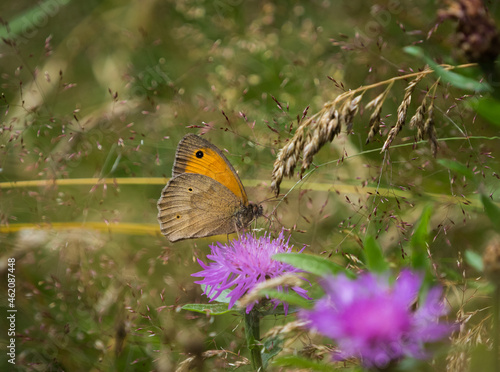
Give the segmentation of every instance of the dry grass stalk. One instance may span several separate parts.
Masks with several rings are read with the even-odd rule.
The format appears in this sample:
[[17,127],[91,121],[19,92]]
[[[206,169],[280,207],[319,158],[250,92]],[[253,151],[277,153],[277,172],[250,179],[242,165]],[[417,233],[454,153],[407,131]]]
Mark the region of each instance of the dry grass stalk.
[[[426,135],[429,139],[430,146],[434,156],[436,156],[438,146],[434,124],[433,110],[434,106],[434,96],[439,79],[432,87],[431,87],[422,101],[421,105],[417,109],[414,115],[410,121],[410,128],[417,128],[417,140],[419,141],[425,139]],[[429,99],[430,103],[427,103]],[[427,119],[424,118],[427,116]]]
[[305,326],[307,323],[306,321],[298,320],[287,323],[283,326],[276,326],[265,333],[264,338],[275,337],[279,336],[280,335],[286,335],[291,333],[295,333],[302,332],[305,330]]
[[[311,117],[303,121],[297,130],[294,136],[279,152],[273,168],[271,188],[275,191],[276,195],[279,194],[279,186],[284,176],[291,176],[298,162],[301,152],[303,157],[301,169],[301,175],[311,164],[314,156],[325,143],[330,142],[340,133],[343,124],[349,129],[352,127],[353,120],[359,109],[359,105],[364,92],[355,97],[353,92],[348,92],[337,98],[334,102],[330,102],[324,105],[323,109]],[[336,109],[341,101],[340,110]]]
[[[364,93],[369,90],[385,85],[387,86],[384,92],[379,95],[365,106],[366,109],[373,109],[369,121],[370,128],[366,143],[371,141],[380,128],[380,116],[384,102],[393,85],[394,81],[399,80],[413,78],[405,89],[405,94],[401,103],[398,108],[396,125],[389,131],[388,136],[382,148],[382,152],[387,150],[406,122],[407,114],[416,85],[429,74],[434,72],[428,68],[423,71],[393,78],[367,86],[363,86],[351,91],[346,92],[340,95],[332,102],[326,103],[320,111],[309,118],[302,120],[292,139],[282,147],[278,154],[273,166],[271,189],[278,195],[283,177],[292,175],[302,155],[301,175],[311,165],[314,156],[324,144],[334,139],[340,132],[344,125],[348,132],[352,130],[353,120],[359,109],[360,102]],[[438,147],[433,115],[434,96],[439,79],[428,92],[410,122],[410,127],[417,127],[418,132],[417,137],[422,138],[428,136],[432,152],[435,156]],[[448,65],[442,65],[443,69],[450,70],[456,68]],[[464,68],[474,66],[473,63],[456,67]],[[426,114],[428,119],[423,121]]]
[[387,86],[387,87],[383,93],[382,93],[373,100],[368,103],[365,107],[365,109],[370,109],[374,106],[374,109],[370,117],[369,122],[369,129],[370,127],[369,133],[367,137],[366,144],[367,144],[373,139],[375,135],[379,130],[381,121],[380,117],[383,105],[386,98],[393,85],[393,81]]
[[410,120],[409,128],[417,128],[417,139],[420,140],[423,138],[424,133],[424,122],[425,116],[427,112],[427,100],[428,94],[427,94],[422,101],[420,105],[417,109],[415,113]]
[[325,143],[333,140],[333,138],[341,132],[341,114],[335,109],[335,105],[331,105],[329,109],[323,111],[318,119],[314,120],[313,125],[307,136],[303,146],[303,157],[301,169],[301,174],[309,167],[312,162],[314,156]]
[[400,132],[406,121],[407,111],[409,106],[411,102],[412,95],[416,86],[425,75],[424,73],[420,73],[415,79],[410,82],[405,90],[405,94],[403,100],[398,108],[397,113],[397,120],[396,124],[390,131],[381,151],[382,152],[386,151],[390,146],[392,142],[399,132]]
[[[311,343],[305,346],[299,353],[300,355],[313,360],[329,360],[335,349],[324,345],[318,345]],[[342,366],[338,369],[342,369],[346,365],[343,363],[350,363],[350,360],[344,360],[346,361],[339,362]],[[334,364],[331,365],[331,370],[337,370],[337,368],[334,368]],[[336,361],[331,361],[334,362]]]
[[273,169],[271,186],[272,190],[275,190],[276,195],[279,194],[280,185],[284,176],[290,176],[292,175],[302,150],[305,128],[309,120],[305,120],[297,129],[295,134],[291,140],[281,148],[274,163]]
[[[326,103],[322,110],[311,117],[304,120],[301,123],[292,139],[282,147],[278,154],[273,167],[271,187],[275,192],[277,196],[279,193],[279,186],[281,183],[284,176],[291,176],[300,158],[300,154],[304,151],[305,142],[311,143],[311,131],[314,131],[316,122],[322,118],[325,119],[325,114],[329,112],[331,118],[332,116],[333,103]],[[329,129],[334,136],[335,130],[335,125],[331,125]],[[333,116],[337,115],[333,111]]]
[[239,301],[239,306],[243,308],[254,302],[258,300],[264,296],[260,291],[267,289],[273,289],[279,286],[288,287],[301,286],[303,281],[294,274],[287,274],[271,279],[265,281],[258,284],[248,293],[242,297]]
[[426,134],[428,136],[431,149],[433,156],[436,156],[438,147],[437,137],[435,128],[434,115],[433,116],[434,110],[434,106],[435,94],[439,80],[434,83],[434,84],[429,91],[428,95],[430,95],[430,104],[427,113],[427,119],[423,126],[423,130],[422,139],[423,139]]
[[352,99],[344,101],[341,111],[342,113],[340,117],[342,120],[341,126],[343,123],[346,127],[348,133],[352,132],[353,120],[359,109],[359,104],[364,93],[364,92],[353,98],[354,94],[349,97]]
[[428,136],[431,149],[433,156],[436,156],[438,147],[436,132],[434,124],[433,111],[434,105],[434,101],[432,98],[429,108],[428,113],[428,117],[424,125],[423,132]]
[[483,310],[476,310],[472,312],[464,312],[462,306],[457,314],[457,321],[460,325],[459,332],[455,333],[451,340],[451,346],[446,358],[447,362],[446,371],[453,372],[465,372],[470,371],[470,364],[472,355],[471,351],[479,345],[483,345],[488,348],[492,348],[492,340],[489,336],[489,329],[491,329],[491,318],[482,318],[477,325],[471,320]]
[[[176,372],[186,372],[191,371],[194,369],[200,370],[200,359],[199,361],[200,356],[189,355],[186,359],[179,363],[175,371]],[[227,361],[229,354],[234,354],[224,350],[206,350],[201,355],[201,361],[216,357],[220,358]],[[232,362],[233,366],[237,367],[250,364],[250,360],[242,356],[238,356],[239,360]]]

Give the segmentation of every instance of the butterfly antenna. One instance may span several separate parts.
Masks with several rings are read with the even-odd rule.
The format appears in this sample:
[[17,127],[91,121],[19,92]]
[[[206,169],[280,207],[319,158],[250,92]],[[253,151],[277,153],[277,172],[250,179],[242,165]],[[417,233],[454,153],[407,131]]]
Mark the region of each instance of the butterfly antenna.
[[[280,202],[283,201],[283,197],[286,195],[279,195],[275,197],[272,197],[265,199],[259,203],[259,205],[264,202]],[[268,220],[269,218],[268,216],[274,215],[279,205],[279,203],[275,206],[269,215],[267,216],[263,216],[266,217]]]
[[[277,222],[281,228],[284,228],[284,225],[280,222],[276,216],[276,212],[276,207],[268,214],[262,214],[262,218],[263,216],[268,222],[268,229],[271,229],[271,227],[273,224],[273,223]],[[279,201],[279,198],[273,197],[266,199],[257,204],[259,204],[260,205],[265,202],[268,201]],[[274,220],[272,217],[272,216],[275,216]]]

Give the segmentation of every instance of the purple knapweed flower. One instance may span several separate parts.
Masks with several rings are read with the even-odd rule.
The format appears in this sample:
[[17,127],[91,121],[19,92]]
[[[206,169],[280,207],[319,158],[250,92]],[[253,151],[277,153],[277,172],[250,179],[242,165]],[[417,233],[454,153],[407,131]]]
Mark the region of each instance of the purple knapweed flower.
[[340,352],[335,358],[340,360],[352,357],[360,358],[365,367],[382,367],[405,356],[423,359],[427,356],[423,347],[425,342],[437,341],[450,334],[453,328],[450,324],[439,324],[439,318],[448,312],[441,298],[441,289],[437,287],[431,288],[423,301],[416,310],[412,309],[418,296],[422,281],[422,277],[408,270],[403,270],[396,281],[391,285],[387,276],[377,276],[366,272],[353,281],[342,275],[325,279],[324,286],[326,296],[317,301],[313,309],[301,311],[300,316],[309,322],[307,326],[336,341]]
[[[217,298],[224,290],[231,289],[229,295],[229,308],[233,307],[237,300],[247,293],[259,283],[288,273],[300,272],[301,271],[288,264],[276,261],[271,258],[273,254],[291,252],[293,246],[289,246],[289,238],[285,240],[283,230],[276,239],[271,239],[270,234],[257,238],[251,234],[247,234],[226,244],[217,243],[211,246],[211,253],[206,257],[213,261],[207,265],[200,260],[198,261],[204,270],[191,275],[197,277],[203,277],[203,279],[194,283],[205,285],[204,293],[212,300]],[[291,287],[294,291],[303,297],[307,299],[306,290],[299,287]],[[258,301],[254,301],[245,308],[248,314]],[[276,299],[271,299],[275,307],[281,302]],[[288,304],[284,303],[285,315],[288,310]],[[289,288],[276,287],[280,292]]]

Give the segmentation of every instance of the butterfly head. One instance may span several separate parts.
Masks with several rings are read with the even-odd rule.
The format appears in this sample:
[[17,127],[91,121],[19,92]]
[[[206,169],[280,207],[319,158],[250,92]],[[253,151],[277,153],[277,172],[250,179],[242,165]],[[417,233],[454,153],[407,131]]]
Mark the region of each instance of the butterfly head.
[[242,228],[246,227],[255,219],[263,215],[263,210],[262,206],[251,202],[247,206],[243,206],[236,214],[236,224],[238,228]]

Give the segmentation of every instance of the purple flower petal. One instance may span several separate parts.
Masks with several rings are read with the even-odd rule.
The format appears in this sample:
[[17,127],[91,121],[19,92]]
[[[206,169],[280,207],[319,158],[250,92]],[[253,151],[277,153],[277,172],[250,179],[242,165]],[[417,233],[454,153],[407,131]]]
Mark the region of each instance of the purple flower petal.
[[418,358],[425,358],[426,354],[423,346],[425,342],[436,341],[450,334],[453,328],[448,324],[439,324],[439,317],[446,314],[447,310],[441,299],[441,288],[433,288],[429,290],[423,304],[413,313],[412,306],[418,295],[422,282],[422,276],[405,269],[392,286],[387,276],[375,276],[370,273],[363,274],[353,281],[342,275],[326,278],[323,284],[326,296],[317,301],[313,310],[303,310],[299,315],[309,322],[309,327],[315,329],[322,334],[335,340],[339,346],[340,352],[335,359],[354,357],[361,358],[366,367],[383,367],[392,361],[407,356]]
[[[258,284],[268,279],[280,276],[286,273],[292,273],[301,271],[290,265],[273,260],[272,256],[277,253],[291,252],[293,246],[289,246],[289,239],[284,239],[283,230],[275,240],[269,234],[258,238],[249,233],[224,245],[219,242],[211,246],[211,253],[206,257],[213,261],[208,264],[198,260],[203,270],[191,276],[204,278],[194,283],[205,285],[204,293],[209,297],[211,301],[218,297],[224,290],[232,288],[229,296],[229,308],[233,307],[236,301]],[[304,289],[294,287],[293,290],[304,298],[308,298]],[[247,306],[246,310],[247,314],[258,301]],[[271,299],[275,307],[281,302],[277,300]],[[277,287],[279,291],[288,290],[287,288]],[[287,313],[288,305],[284,304],[285,313]]]

